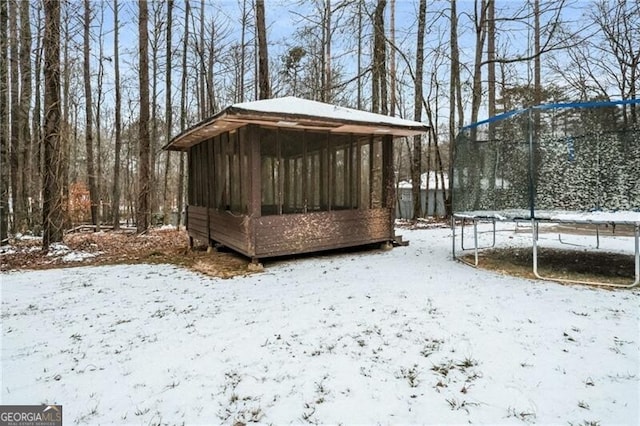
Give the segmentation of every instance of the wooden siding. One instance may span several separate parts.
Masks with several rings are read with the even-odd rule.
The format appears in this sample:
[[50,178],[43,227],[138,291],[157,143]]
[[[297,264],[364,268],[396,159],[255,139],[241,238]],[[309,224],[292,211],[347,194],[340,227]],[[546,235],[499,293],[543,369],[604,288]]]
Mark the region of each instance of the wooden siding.
[[251,248],[250,217],[245,215],[235,215],[228,211],[221,211],[213,209],[209,209],[209,213],[210,227],[209,231],[210,239],[250,257],[253,255]]
[[205,207],[201,207],[189,205],[187,208],[187,228],[190,236],[208,244],[208,229],[207,210]]
[[255,253],[251,256],[261,258],[332,249],[386,241],[393,239],[393,229],[390,225],[391,212],[387,209],[372,209],[370,210],[350,210],[266,216],[254,219],[255,245]]

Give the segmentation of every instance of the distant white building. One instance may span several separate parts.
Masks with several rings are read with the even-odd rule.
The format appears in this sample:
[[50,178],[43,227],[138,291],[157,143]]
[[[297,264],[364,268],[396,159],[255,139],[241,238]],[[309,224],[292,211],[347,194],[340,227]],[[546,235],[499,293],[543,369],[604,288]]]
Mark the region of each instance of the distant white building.
[[[445,173],[442,180],[440,174],[433,171],[421,175],[420,191],[421,197],[420,201],[422,206],[421,209],[425,214],[425,216],[444,216],[446,212],[444,203],[443,188],[449,188],[449,182],[448,175]],[[398,183],[398,200],[396,208],[396,218],[411,219],[413,215],[413,196],[412,191],[413,185],[411,180],[407,181],[403,180]]]

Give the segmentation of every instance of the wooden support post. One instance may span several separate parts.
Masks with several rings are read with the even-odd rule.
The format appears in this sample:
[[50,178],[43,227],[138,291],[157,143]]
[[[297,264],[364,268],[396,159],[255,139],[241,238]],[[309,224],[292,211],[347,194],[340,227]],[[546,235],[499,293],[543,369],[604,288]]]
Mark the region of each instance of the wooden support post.
[[389,135],[384,135],[382,142],[383,166],[383,200],[384,206],[389,212],[389,217],[390,237],[392,240],[394,236],[395,216],[395,204],[396,200],[395,185],[395,173],[393,163],[393,138]]
[[260,260],[256,258],[252,258],[251,262],[248,264],[247,269],[251,272],[260,272],[264,271],[264,266],[258,261]]
[[255,125],[248,125],[246,133],[246,142],[245,146],[247,150],[249,169],[249,181],[247,185],[248,197],[249,234],[250,241],[248,251],[250,255],[256,254],[256,222],[261,216],[261,166],[260,139],[259,128]]

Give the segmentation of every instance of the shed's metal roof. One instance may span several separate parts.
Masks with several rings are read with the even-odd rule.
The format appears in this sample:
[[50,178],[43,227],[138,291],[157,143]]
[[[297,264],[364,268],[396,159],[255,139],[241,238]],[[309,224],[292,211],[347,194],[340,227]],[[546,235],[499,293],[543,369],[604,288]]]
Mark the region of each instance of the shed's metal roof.
[[293,97],[279,98],[234,104],[226,108],[215,115],[195,125],[176,136],[163,148],[180,151],[219,134],[250,124],[256,124],[269,127],[323,131],[336,133],[372,134],[399,136],[412,136],[427,132],[429,128],[426,124],[394,117]]

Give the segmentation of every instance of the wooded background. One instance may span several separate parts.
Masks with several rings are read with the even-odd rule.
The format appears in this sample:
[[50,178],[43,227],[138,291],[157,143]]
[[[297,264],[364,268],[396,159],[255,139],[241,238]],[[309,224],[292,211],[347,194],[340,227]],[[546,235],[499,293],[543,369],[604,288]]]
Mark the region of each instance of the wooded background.
[[[4,0],[0,2],[0,240],[17,233],[44,235],[43,246],[61,239],[63,230],[82,222],[118,227],[120,223],[135,224],[140,232],[154,223],[167,223],[184,208],[185,155],[160,150],[174,135],[233,103],[290,95],[427,122],[433,130],[427,135],[395,144],[397,178],[417,182],[421,173],[436,171],[442,178],[447,172],[455,149],[454,138],[460,126],[505,111],[548,102],[624,99],[637,98],[640,87],[640,3],[636,0],[539,0],[505,1],[483,0],[327,0],[272,1],[256,0],[106,1],[74,0]],[[624,108],[624,122],[637,123],[636,107]],[[417,202],[413,218],[423,215]]]

